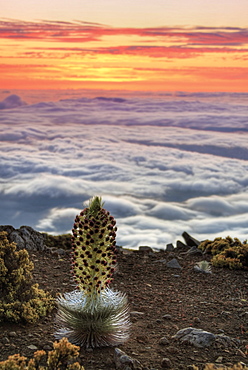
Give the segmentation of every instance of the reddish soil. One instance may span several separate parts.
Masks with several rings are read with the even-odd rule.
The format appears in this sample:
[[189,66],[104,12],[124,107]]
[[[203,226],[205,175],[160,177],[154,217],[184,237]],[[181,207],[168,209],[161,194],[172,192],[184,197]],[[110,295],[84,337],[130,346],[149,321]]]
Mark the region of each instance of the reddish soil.
[[[187,255],[183,249],[172,253],[166,252],[158,252],[126,251],[118,253],[118,270],[112,283],[111,288],[126,292],[130,303],[130,312],[137,311],[131,314],[132,328],[129,341],[118,347],[128,355],[140,361],[143,369],[163,369],[163,358],[168,358],[173,369],[190,369],[194,363],[201,370],[207,362],[216,362],[229,365],[239,362],[248,363],[248,275],[247,271],[212,268],[212,274],[196,273],[193,268],[195,263],[206,258],[198,255]],[[39,349],[52,350],[55,311],[34,325],[19,325],[5,323],[1,325],[0,336],[0,361],[7,359],[9,355],[19,353],[29,358],[33,356],[35,349],[28,348],[31,344]],[[62,259],[58,256],[39,252],[31,252],[30,256],[35,265],[34,274],[34,281],[39,283],[40,288],[51,292],[54,297],[59,293],[68,292],[75,289],[70,274],[70,264],[68,255]],[[171,337],[179,330],[190,326],[206,330],[216,334],[223,333],[228,336],[240,340],[240,345],[223,347],[216,343],[209,348],[201,349],[186,344],[182,344]],[[114,348],[102,348],[91,350],[80,349],[79,362],[88,370],[108,370],[115,369],[114,360]],[[159,260],[169,261],[172,257],[176,257],[183,270],[168,268],[165,263]],[[167,337],[168,341],[165,345],[159,343],[162,337]]]

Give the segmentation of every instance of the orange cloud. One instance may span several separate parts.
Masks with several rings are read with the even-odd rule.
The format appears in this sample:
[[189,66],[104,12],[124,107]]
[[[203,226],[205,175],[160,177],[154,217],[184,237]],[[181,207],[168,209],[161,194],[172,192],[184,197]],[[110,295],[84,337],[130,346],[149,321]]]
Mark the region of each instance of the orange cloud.
[[220,90],[247,91],[248,81],[246,65],[248,56],[248,29],[244,28],[179,27],[137,28],[115,28],[100,24],[81,22],[59,22],[53,21],[27,22],[7,20],[1,20],[0,25],[0,38],[2,42],[0,58],[3,62],[0,66],[2,79],[5,88],[12,86],[36,86],[55,85],[67,87],[80,87],[91,84],[101,84],[110,85],[122,83],[130,87],[133,83],[142,88],[174,89],[189,90],[195,89],[211,91],[211,86],[215,91],[218,84]]
[[120,35],[133,36],[138,36],[143,38],[156,39],[161,41],[170,40],[173,42],[185,42],[194,45],[244,45],[248,43],[248,29],[244,28],[234,28],[228,27],[218,28],[198,27],[194,28],[178,27],[173,28],[169,27],[147,28],[114,28],[107,26],[87,22],[63,22],[55,21],[29,22],[8,20],[2,20],[0,23],[0,38],[14,39],[19,40],[44,40],[54,42],[87,42],[98,41],[105,36],[116,36]]

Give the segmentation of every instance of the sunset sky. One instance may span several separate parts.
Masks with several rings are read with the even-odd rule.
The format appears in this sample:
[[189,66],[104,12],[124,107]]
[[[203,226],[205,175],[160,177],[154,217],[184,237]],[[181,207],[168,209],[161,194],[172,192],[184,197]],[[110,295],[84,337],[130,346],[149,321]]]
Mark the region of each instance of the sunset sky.
[[248,92],[248,0],[225,0],[221,1],[211,0],[155,0],[151,1],[137,0],[35,0],[9,0],[1,4],[0,35],[0,89],[90,88],[144,90],[221,91]]

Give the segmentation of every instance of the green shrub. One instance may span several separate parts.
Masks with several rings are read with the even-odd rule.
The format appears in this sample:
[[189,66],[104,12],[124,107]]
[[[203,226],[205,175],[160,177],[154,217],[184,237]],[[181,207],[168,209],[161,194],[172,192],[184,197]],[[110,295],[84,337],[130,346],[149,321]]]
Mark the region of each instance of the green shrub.
[[198,248],[204,251],[204,253],[208,253],[214,255],[215,255],[221,252],[227,248],[232,247],[240,246],[244,245],[240,242],[240,240],[236,238],[233,239],[229,236],[225,237],[227,238],[218,237],[214,239],[214,241],[207,240],[202,242],[199,246]]
[[[248,370],[248,367],[246,366],[244,366],[240,363],[234,365],[228,366],[217,365],[209,363],[205,365],[204,370],[217,370],[215,369],[222,370]],[[195,370],[199,370],[199,368],[197,366],[193,365],[193,369]]]
[[18,354],[9,357],[7,360],[0,362],[0,370],[63,370],[84,370],[84,367],[77,362],[73,362],[79,354],[79,347],[75,346],[68,342],[67,338],[63,338],[60,342],[56,342],[53,344],[54,350],[49,352],[48,354],[42,350],[36,351],[33,358],[28,361],[27,358]]
[[48,234],[44,233],[45,241],[46,246],[50,248],[61,248],[67,250],[71,249],[71,234],[53,235]]
[[50,294],[45,292],[38,287],[38,284],[32,284],[32,277],[33,263],[29,260],[29,256],[27,250],[16,251],[16,244],[8,241],[6,232],[0,232],[0,322],[7,321],[18,323],[19,322],[25,322],[34,323],[41,317],[46,315],[54,306],[54,301]]
[[231,269],[248,269],[248,245],[246,241],[242,242],[237,238],[233,239],[229,236],[225,238],[218,237],[213,241],[207,240],[201,243],[198,248],[202,250],[205,253],[209,253],[213,255],[212,262],[211,260],[213,266],[222,267],[228,267]]

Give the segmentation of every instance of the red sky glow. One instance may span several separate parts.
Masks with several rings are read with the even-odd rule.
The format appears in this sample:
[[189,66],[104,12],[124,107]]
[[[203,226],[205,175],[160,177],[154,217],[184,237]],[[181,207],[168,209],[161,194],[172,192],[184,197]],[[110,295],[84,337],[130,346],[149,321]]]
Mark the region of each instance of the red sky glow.
[[125,88],[133,90],[173,90],[196,91],[247,91],[248,81],[248,28],[242,27],[211,27],[203,26],[191,27],[187,26],[149,27],[113,27],[102,24],[79,21],[27,21],[2,19],[0,23],[0,55],[1,88],[22,88],[26,89],[35,88]]

